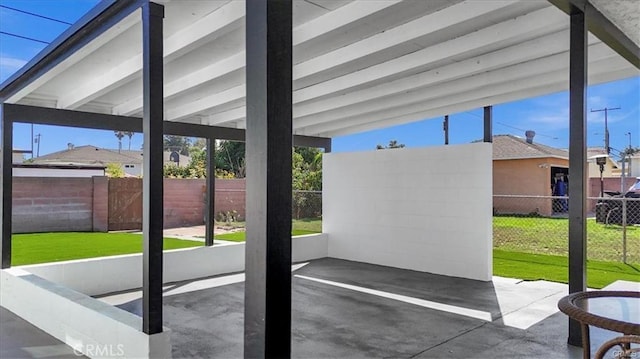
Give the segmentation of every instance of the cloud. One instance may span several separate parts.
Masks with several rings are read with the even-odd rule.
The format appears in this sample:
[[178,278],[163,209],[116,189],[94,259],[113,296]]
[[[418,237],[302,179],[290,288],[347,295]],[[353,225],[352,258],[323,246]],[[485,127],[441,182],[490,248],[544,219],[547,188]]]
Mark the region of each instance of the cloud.
[[557,102],[552,105],[548,103],[534,111],[528,111],[525,117],[525,122],[530,124],[530,127],[545,131],[551,131],[564,130],[569,128],[569,109],[566,103]]
[[27,62],[26,60],[10,57],[0,54],[0,82],[2,82],[12,75],[14,73],[24,66]]

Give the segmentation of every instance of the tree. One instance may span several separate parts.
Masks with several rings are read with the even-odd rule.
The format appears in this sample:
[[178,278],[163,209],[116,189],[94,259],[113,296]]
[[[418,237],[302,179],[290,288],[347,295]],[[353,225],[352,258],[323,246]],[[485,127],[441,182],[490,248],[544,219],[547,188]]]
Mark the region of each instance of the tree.
[[292,158],[292,188],[294,191],[292,199],[293,201],[293,215],[295,219],[306,218],[315,218],[321,215],[321,206],[322,208],[321,194],[314,192],[322,190],[322,152],[316,148],[297,147],[293,149]]
[[118,163],[108,163],[105,170],[105,174],[109,177],[116,178],[121,178],[125,176],[125,172],[122,166],[122,164]]
[[639,153],[640,151],[640,147],[635,147],[637,148],[632,147],[628,147],[622,152],[627,156],[632,156],[636,153]]
[[122,147],[122,138],[124,137],[125,133],[124,131],[114,131],[114,135],[118,138],[118,152],[120,152]]
[[194,148],[202,150],[206,149],[207,143],[206,139],[202,138],[196,138],[193,142],[191,146],[191,148]]
[[[164,167],[164,177],[169,178],[206,178],[207,172],[206,161],[207,163],[207,152],[205,148],[200,149],[194,146],[191,151],[191,158],[189,164],[186,166],[179,166],[173,163],[165,164]],[[215,170],[215,177],[228,179],[235,178],[234,174],[223,169],[217,168]]]
[[322,190],[322,153],[319,149],[304,147],[295,147],[292,156],[292,170],[293,190],[318,191]]
[[191,148],[191,139],[187,137],[171,135],[164,135],[163,144],[163,149],[166,151],[176,151],[183,155],[189,156],[189,152]]
[[130,131],[124,131],[123,134],[129,137],[128,148],[129,152],[131,149],[131,141],[134,134],[134,132]]
[[376,147],[377,150],[384,149],[405,148],[405,144],[400,144],[396,141],[398,140],[390,140],[388,145],[386,146],[385,146],[378,144]]
[[222,140],[217,143],[215,154],[215,160],[216,168],[233,173],[236,178],[242,178],[246,177],[245,146],[245,142],[230,141]]

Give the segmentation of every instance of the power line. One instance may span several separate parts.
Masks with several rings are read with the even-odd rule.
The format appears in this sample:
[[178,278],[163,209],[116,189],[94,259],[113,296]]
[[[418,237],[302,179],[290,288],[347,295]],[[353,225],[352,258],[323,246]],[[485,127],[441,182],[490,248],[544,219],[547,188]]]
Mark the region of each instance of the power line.
[[50,42],[45,41],[29,37],[16,34],[10,33],[4,31],[0,31],[0,34],[4,34],[5,35],[14,37],[18,38],[32,41],[45,44],[50,44]]
[[[510,125],[504,124],[506,123],[498,122],[497,121],[494,123],[501,125],[505,127],[511,128],[519,131],[523,131],[526,132],[527,130],[516,127]],[[544,137],[547,137],[556,140],[559,138],[557,137],[539,133],[536,133],[536,135]]]
[[465,111],[465,112],[462,113],[464,114],[471,115],[479,118],[483,118],[483,116],[477,114],[469,111]]
[[19,9],[14,8],[4,5],[0,5],[0,8],[4,8],[10,10],[22,13],[40,18],[60,23],[68,25],[72,25],[72,23],[57,19],[34,13]]
[[[520,128],[505,124],[501,122],[496,121],[495,123],[500,125],[520,131],[522,131],[526,132],[526,130]],[[466,111],[461,113],[483,119],[483,116],[477,114],[469,111]],[[535,133],[539,136],[546,137],[556,140],[559,138],[557,137],[538,133]]]

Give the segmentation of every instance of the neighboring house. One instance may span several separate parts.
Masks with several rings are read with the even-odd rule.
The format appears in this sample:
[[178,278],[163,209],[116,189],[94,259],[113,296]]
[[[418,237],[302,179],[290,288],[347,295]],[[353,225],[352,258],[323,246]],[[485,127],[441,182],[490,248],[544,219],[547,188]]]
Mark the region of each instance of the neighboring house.
[[39,164],[64,165],[98,165],[105,166],[110,163],[116,163],[121,164],[126,174],[139,177],[142,173],[142,156],[135,157],[121,153],[116,150],[103,149],[90,145],[84,146],[71,146],[65,150],[52,153],[35,158],[32,163]]
[[630,161],[631,173],[631,177],[640,177],[640,153],[636,153],[630,157]]
[[[22,163],[24,160],[24,155],[33,153],[29,150],[25,150],[15,149],[15,147],[12,151],[12,163]],[[0,155],[2,154],[2,150],[0,148]]]
[[[596,156],[607,155],[606,151],[604,147],[587,147],[588,171],[588,178],[600,178],[600,168],[596,161],[593,157]],[[619,177],[621,172],[619,164],[614,160],[611,155],[608,155],[603,170],[602,176],[606,178],[607,177]]]
[[[181,167],[185,167],[190,163],[191,157],[180,154],[178,152],[164,151],[163,154],[163,160],[164,164],[176,164]],[[143,159],[143,151],[139,150],[121,150],[120,153],[127,156],[138,159]],[[111,150],[114,151],[118,150]]]
[[[538,213],[542,215],[552,215],[554,202],[552,199],[500,197],[503,196],[552,196],[555,185],[561,179],[566,183],[568,176],[569,159],[567,151],[535,143],[531,133],[530,138],[526,139],[511,135],[499,135],[493,136],[493,177],[494,211],[498,213]],[[555,208],[562,211],[566,208]]]
[[[96,165],[105,166],[110,163],[116,163],[121,165],[125,173],[130,176],[141,176],[143,172],[143,155],[142,151],[132,150],[117,150],[100,148],[90,145],[83,146],[70,146],[67,150],[60,151],[34,158],[33,163],[38,164],[67,165],[74,165],[78,166],[87,165]],[[187,166],[190,160],[190,157],[179,155],[180,166]],[[164,152],[164,163],[171,163],[171,152]]]
[[[498,213],[537,213],[541,215],[548,216],[558,212],[566,212],[568,208],[566,200],[535,197],[543,197],[568,195],[569,167],[569,152],[565,149],[560,149],[535,143],[533,137],[526,139],[511,135],[495,135],[493,139],[493,181],[494,211]],[[593,156],[606,155],[605,149],[601,147],[587,148],[587,157],[588,197],[600,197],[600,169]],[[610,155],[606,160],[603,171],[603,191],[617,191],[620,187],[620,166]],[[594,209],[595,201],[589,201],[589,211]],[[638,157],[638,167],[640,167],[640,155]],[[560,179],[563,183],[558,186]]]
[[84,177],[105,176],[105,165],[65,165],[47,164],[25,163],[13,163],[13,177],[68,177]]

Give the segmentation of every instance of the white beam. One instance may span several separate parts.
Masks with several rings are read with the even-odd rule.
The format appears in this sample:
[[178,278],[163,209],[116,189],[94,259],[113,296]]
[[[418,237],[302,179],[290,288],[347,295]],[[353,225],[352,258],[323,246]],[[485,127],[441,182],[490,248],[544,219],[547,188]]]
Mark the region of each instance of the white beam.
[[313,40],[346,27],[352,27],[355,22],[365,20],[370,16],[385,10],[403,1],[401,0],[381,0],[377,1],[354,1],[326,14],[298,26],[293,33],[293,45],[296,46]]
[[[164,43],[164,59],[165,63],[174,59],[200,45],[241,27],[244,16],[244,3],[239,1],[231,1],[231,2],[202,18],[193,24],[167,38]],[[116,66],[109,73],[100,74],[91,80],[84,83],[67,94],[61,95],[58,102],[58,107],[65,109],[75,109],[107,93],[121,85],[139,76],[142,68],[142,54],[137,54]]]
[[[438,117],[447,114],[457,113],[477,109],[486,106],[520,100],[524,98],[531,98],[565,90],[567,89],[567,85],[566,81],[562,81],[553,84],[511,92],[489,99],[485,98],[473,100],[451,106],[431,110],[426,112],[406,115],[392,119],[377,121],[355,126],[341,128],[333,131],[323,132],[295,131],[295,134],[328,137],[332,138],[357,133],[394,126],[394,125]],[[613,81],[639,75],[633,68],[627,66],[623,69],[619,69],[608,72],[597,73],[589,75],[589,83],[596,84],[604,82]],[[477,138],[481,138],[482,134],[479,134]]]
[[205,120],[202,122],[208,125],[219,125],[227,122],[240,121],[245,120],[246,116],[246,106],[242,106],[237,108],[211,115]]
[[[228,106],[235,104],[237,106],[244,104],[244,98],[246,95],[246,87],[244,84],[199,99],[197,100],[167,111],[165,115],[165,120],[170,121],[177,121],[190,116],[195,113],[214,110],[219,107]],[[243,103],[238,103],[240,101]]]
[[49,71],[43,74],[17,92],[7,100],[7,103],[16,103],[28,95],[38,90],[43,85],[72,67],[79,62],[136,24],[140,22],[140,15],[138,9],[123,19],[116,25],[110,28],[87,44],[72,54]]
[[[309,76],[315,78],[322,73],[350,63],[363,60],[367,57],[372,58],[395,47],[416,42],[425,36],[447,29],[454,35],[455,31],[455,26],[466,21],[486,16],[491,13],[510,7],[523,6],[515,1],[502,2],[472,1],[466,1],[448,7],[372,36],[301,63],[294,67],[294,77],[298,86],[304,87],[308,85],[306,80]],[[539,9],[540,3],[532,3]],[[414,47],[420,46],[415,43]]]
[[[356,130],[361,131],[378,128],[430,118],[447,114],[461,112],[488,105],[492,105],[567,89],[568,63],[566,68],[553,71],[541,76],[534,76],[515,82],[510,82],[491,85],[480,91],[470,91],[426,102],[421,106],[408,106],[403,109],[395,109],[366,116],[312,126],[296,132],[311,135],[330,135],[334,136],[352,133]],[[627,62],[619,56],[612,56],[590,64],[590,76],[605,76],[609,74],[624,73],[628,76],[639,71],[630,68]],[[539,92],[540,89],[546,89],[545,92]]]
[[[569,31],[563,30],[559,32],[545,36],[491,53],[475,57],[414,75],[360,90],[329,97],[322,97],[318,100],[304,102],[300,104],[295,104],[296,92],[294,92],[294,126],[297,130],[302,126],[307,126],[319,122],[312,120],[312,116],[325,113],[328,111],[335,112],[356,104],[381,99],[396,94],[401,94],[418,89],[474,75],[537,58],[568,51],[566,41]],[[594,36],[589,39],[592,43],[598,41]],[[539,50],[544,45],[544,54]],[[233,120],[239,120],[235,116]]]
[[[394,91],[391,86],[365,87],[361,85],[375,80],[380,84],[380,78],[392,76],[401,73],[425,67],[431,64],[440,62],[450,56],[460,56],[473,49],[481,49],[495,41],[505,41],[532,36],[539,33],[550,33],[557,32],[567,27],[566,15],[551,6],[531,13],[519,18],[485,28],[474,33],[457,38],[392,60],[366,69],[348,74],[319,84],[295,91],[293,95],[293,103],[299,105],[294,108],[294,117],[304,114],[307,102],[313,100],[323,101],[325,107],[317,106],[310,102],[311,111],[325,111],[337,105],[330,102],[336,97],[328,97],[337,93],[347,98],[341,103],[347,103],[357,97],[360,92],[365,93],[364,97],[369,96],[382,96],[373,94],[377,92]],[[471,68],[483,67],[476,62],[474,67],[472,62],[466,62],[464,66],[453,64],[445,69],[445,74],[441,76],[438,68],[426,75],[416,75],[418,79],[398,80],[405,81],[404,86],[412,86],[414,82],[430,78],[430,81],[436,82],[449,76],[457,76],[468,75],[460,72],[467,65]],[[566,47],[566,40],[561,39],[561,35],[555,35],[554,41],[549,44],[549,51],[563,51]],[[498,56],[487,55],[483,60],[498,62],[509,58],[500,56],[509,50],[500,51]],[[520,46],[516,48],[529,56],[535,56],[534,51],[524,46]],[[459,73],[455,75],[451,68]],[[423,87],[430,83],[426,81]],[[540,48],[534,48],[539,52]],[[294,71],[298,68],[296,64]]]
[[210,13],[189,26],[179,31],[165,40],[164,44],[165,48],[164,59],[165,64],[168,63],[202,45],[244,26],[245,6],[244,2],[240,1],[230,1],[230,2]]
[[440,43],[398,58],[332,79],[309,87],[297,90],[294,94],[294,103],[299,103],[324,96],[352,91],[360,87],[397,79],[401,74],[409,72],[418,72],[432,64],[449,59],[450,61],[475,51],[482,51],[489,46],[508,45],[556,32],[567,27],[566,15],[553,7],[548,7],[511,20],[500,23],[452,40]]
[[[245,63],[245,51],[238,53],[201,69],[195,71],[174,81],[170,82],[165,85],[165,101],[168,101],[185,92],[195,87],[215,81],[225,76],[227,76],[244,69]],[[142,110],[142,96],[131,99],[113,108],[112,113],[116,115],[120,115],[129,116]],[[243,93],[242,98],[245,98]]]
[[[316,115],[294,119],[294,128],[301,128],[331,122],[337,122],[358,116],[367,116],[373,113],[394,108],[403,108],[415,104],[422,104],[426,101],[435,98],[445,98],[473,90],[480,92],[485,92],[488,85],[512,82],[535,75],[543,75],[550,71],[567,68],[569,57],[568,52],[561,53],[485,72],[430,86],[414,89],[393,95],[327,111]],[[595,61],[616,56],[602,41],[597,44],[590,46],[590,60]]]
[[[294,108],[294,118],[300,118],[351,105],[413,90],[419,88],[445,82],[515,64],[529,61],[534,59],[567,51],[567,44],[568,30],[564,30],[557,33],[541,37],[493,52],[474,57],[396,80],[360,90],[349,92],[336,96],[304,102]],[[539,50],[544,46],[544,53]]]
[[[401,0],[372,1],[356,1],[341,7],[336,10],[296,27],[293,32],[293,44],[299,46],[312,42],[332,32],[338,32],[346,26],[353,26],[358,23],[366,21],[369,17],[388,9],[392,6],[402,2]],[[213,81],[231,72],[243,69],[245,65],[245,52],[243,51],[228,58],[194,72],[165,86],[165,100],[169,100],[173,97],[181,94],[196,86]],[[142,108],[142,97],[136,97],[114,107],[113,114],[122,115],[131,115],[139,112]],[[174,47],[179,46],[180,42],[175,42]],[[192,49],[190,45],[185,49]],[[198,33],[203,33],[201,28]],[[170,44],[166,46],[170,48]]]
[[137,54],[107,71],[100,74],[74,88],[74,89],[60,96],[57,103],[57,108],[62,109],[76,109],[92,100],[117,88],[134,79],[141,77],[140,67],[142,64],[142,54]]

